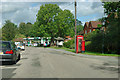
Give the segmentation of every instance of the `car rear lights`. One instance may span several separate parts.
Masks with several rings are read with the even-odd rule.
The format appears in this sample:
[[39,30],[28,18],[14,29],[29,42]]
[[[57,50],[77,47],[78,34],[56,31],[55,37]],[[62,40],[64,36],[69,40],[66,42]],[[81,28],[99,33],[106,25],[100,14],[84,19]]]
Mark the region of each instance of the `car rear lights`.
[[13,54],[13,50],[9,50],[11,51],[6,51],[5,55],[6,54]]

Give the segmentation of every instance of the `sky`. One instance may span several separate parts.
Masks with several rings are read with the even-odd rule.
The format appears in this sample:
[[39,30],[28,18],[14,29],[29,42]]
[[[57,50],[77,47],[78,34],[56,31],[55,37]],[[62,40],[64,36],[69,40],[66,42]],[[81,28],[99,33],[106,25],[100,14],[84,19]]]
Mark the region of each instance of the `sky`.
[[[34,0],[29,0],[29,3],[28,0],[19,0],[19,3],[18,0],[5,0],[0,2],[0,26],[1,28],[3,24],[4,26],[5,20],[11,20],[11,22],[16,23],[14,24],[19,25],[20,22],[25,22],[25,23],[29,22],[34,23],[36,20],[36,14],[38,13],[38,9],[39,10],[41,5],[48,4],[57,4],[62,10],[67,9],[71,11],[71,14],[72,12],[75,16],[74,0],[68,0],[70,1],[63,0],[59,1],[59,0],[56,2],[55,1],[51,2],[47,0],[42,1],[42,0],[40,1],[36,0],[32,1]],[[81,21],[83,24],[84,26],[84,23],[90,21],[94,21],[105,16],[104,13],[104,9],[101,2],[100,1],[96,1],[92,0],[91,1],[87,0],[80,0],[82,1],[77,1],[77,19]]]

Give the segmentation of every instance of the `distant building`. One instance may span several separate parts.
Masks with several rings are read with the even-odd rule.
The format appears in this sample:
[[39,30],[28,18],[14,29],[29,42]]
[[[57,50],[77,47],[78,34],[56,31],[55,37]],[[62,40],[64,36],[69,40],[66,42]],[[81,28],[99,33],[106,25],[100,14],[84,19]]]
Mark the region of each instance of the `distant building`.
[[29,37],[25,38],[22,38],[25,40],[23,41],[27,46],[28,44],[28,46],[33,44],[34,43],[38,43],[42,45],[43,45],[44,42],[47,42],[47,44],[50,44],[51,40],[51,37]]
[[64,42],[66,42],[72,39],[74,39],[69,36],[66,36]]
[[101,22],[97,21],[89,21],[91,22],[86,22],[84,26],[84,34],[86,34],[90,32],[94,31],[101,28],[99,27],[103,24]]
[[89,22],[86,22],[84,26],[84,34],[87,34],[88,32],[88,30]]
[[56,46],[63,46],[64,40],[62,37],[58,37],[57,39],[56,37],[54,42]]
[[13,40],[15,42],[23,42],[25,40],[22,38],[18,38]]

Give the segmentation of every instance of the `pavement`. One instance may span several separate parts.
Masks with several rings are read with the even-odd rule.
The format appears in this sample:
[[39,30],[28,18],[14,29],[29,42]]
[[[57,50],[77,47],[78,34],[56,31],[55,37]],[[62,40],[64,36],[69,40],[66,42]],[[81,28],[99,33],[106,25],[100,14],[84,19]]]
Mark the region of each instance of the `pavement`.
[[2,71],[2,78],[118,78],[118,58],[116,57],[98,56],[87,55],[81,54],[77,54],[67,51],[65,51],[61,49],[43,48],[41,47],[27,47],[26,46],[25,51],[21,51],[21,60],[17,62],[17,63],[13,65],[6,63],[5,63],[1,66],[0,67]]

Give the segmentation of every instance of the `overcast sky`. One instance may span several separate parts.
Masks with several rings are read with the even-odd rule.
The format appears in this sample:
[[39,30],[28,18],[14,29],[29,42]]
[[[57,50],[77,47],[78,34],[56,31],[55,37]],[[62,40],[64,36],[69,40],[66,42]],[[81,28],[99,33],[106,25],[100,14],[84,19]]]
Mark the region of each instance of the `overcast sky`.
[[[38,11],[39,10],[41,5],[46,4],[58,4],[60,8],[64,10],[64,9],[68,9],[69,10],[74,14],[75,12],[74,7],[74,3],[75,2],[71,1],[66,2],[68,1],[61,2],[57,1],[59,2],[37,2],[39,1],[34,2],[30,1],[32,2],[27,2],[27,0],[24,0],[24,2],[21,0],[20,1],[19,3],[17,0],[14,0],[10,2],[9,2],[6,0],[5,0],[1,2],[0,5],[0,13],[3,13],[1,14],[0,14],[0,18],[2,18],[2,21],[0,21],[0,28],[5,22],[5,20],[10,20],[17,25],[19,25],[20,22],[25,22],[25,23],[29,22],[34,23],[36,20],[36,15]],[[90,21],[94,21],[98,19],[103,17],[104,15],[104,8],[102,7],[102,3],[100,1],[98,2],[86,0],[87,1],[83,0],[81,1],[77,1],[77,20],[78,18],[81,22],[82,20],[83,25],[86,22]]]

